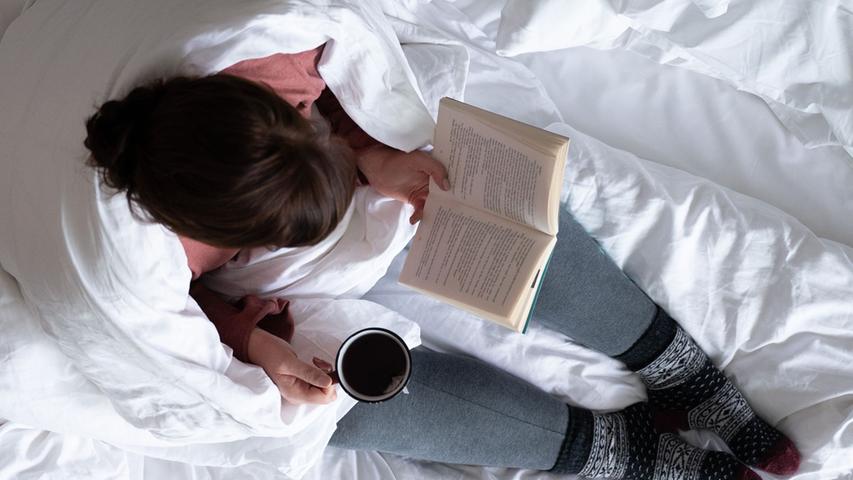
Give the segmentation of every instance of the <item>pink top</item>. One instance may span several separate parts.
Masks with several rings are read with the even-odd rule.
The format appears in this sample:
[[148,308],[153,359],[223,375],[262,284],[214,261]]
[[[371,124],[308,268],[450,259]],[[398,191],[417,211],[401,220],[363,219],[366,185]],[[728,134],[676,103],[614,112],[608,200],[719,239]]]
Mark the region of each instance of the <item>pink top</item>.
[[275,54],[264,58],[245,60],[225,69],[221,72],[240,77],[267,85],[288,103],[296,108],[304,117],[309,118],[311,114],[311,108],[315,101],[319,98],[326,86],[317,69],[317,65],[323,50],[322,46],[316,49],[296,54]]
[[[311,115],[312,106],[316,103],[319,111],[330,121],[333,132],[343,137],[353,149],[364,148],[378,143],[357,126],[345,113],[318,73],[317,67],[324,45],[312,50],[295,54],[275,54],[264,58],[245,60],[225,69],[224,73],[266,84],[308,119]],[[245,297],[233,305],[226,302],[199,283],[195,282],[190,287],[190,294],[217,328],[221,341],[232,348],[236,357],[242,361],[248,361],[248,339],[256,325],[290,342],[293,331],[293,320],[287,308],[288,302],[281,299],[260,299],[254,296]],[[218,268],[234,257],[240,250],[214,247],[186,237],[180,237],[194,281],[203,274]]]

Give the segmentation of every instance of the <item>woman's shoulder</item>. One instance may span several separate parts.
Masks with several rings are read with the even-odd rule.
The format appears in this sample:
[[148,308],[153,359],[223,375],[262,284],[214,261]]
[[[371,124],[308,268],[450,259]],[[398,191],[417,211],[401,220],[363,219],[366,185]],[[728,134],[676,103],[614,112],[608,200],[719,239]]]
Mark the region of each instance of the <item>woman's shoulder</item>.
[[320,96],[326,86],[317,69],[317,65],[322,54],[324,44],[314,49],[297,53],[279,53],[264,57],[243,60],[223,70],[222,72],[267,85],[287,102],[296,108],[305,116],[310,116],[311,106]]

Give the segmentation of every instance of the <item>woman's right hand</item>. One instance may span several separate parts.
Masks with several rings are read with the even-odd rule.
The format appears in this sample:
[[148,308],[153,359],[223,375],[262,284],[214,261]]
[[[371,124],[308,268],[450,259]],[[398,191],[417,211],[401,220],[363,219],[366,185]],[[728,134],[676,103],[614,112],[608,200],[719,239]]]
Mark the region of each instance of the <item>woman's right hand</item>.
[[413,224],[421,219],[429,190],[429,181],[431,177],[443,190],[450,190],[450,185],[446,169],[441,162],[423,151],[403,152],[384,145],[379,144],[357,151],[357,164],[359,169],[365,176],[373,188],[381,194],[402,201],[407,202],[414,206],[415,210],[409,222]]
[[336,391],[331,377],[322,370],[299,360],[289,343],[270,333],[256,327],[251,334],[249,341],[248,354],[250,362],[263,368],[267,374],[277,386],[283,398],[290,403],[295,404],[311,403],[316,404],[328,404],[336,399]]

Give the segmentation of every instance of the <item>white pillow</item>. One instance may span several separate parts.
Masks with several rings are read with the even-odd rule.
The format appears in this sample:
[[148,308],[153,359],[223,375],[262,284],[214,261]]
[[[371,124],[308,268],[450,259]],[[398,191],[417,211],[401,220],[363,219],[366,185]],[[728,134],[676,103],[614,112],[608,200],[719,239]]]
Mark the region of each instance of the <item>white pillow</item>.
[[652,14],[681,12],[687,9],[700,10],[707,18],[714,18],[726,12],[730,0],[589,0],[577,1],[555,0],[509,0],[502,10],[497,39],[497,53],[504,56],[514,56],[524,53],[555,50],[579,46],[588,46],[611,49],[614,41],[629,29],[631,22],[627,17],[648,13]]
[[584,45],[605,47],[629,28],[629,22],[625,19],[617,16],[607,0],[594,0],[575,2],[560,0],[509,0],[502,9],[497,38],[497,54],[504,56],[513,56],[529,52],[546,51]]
[[725,81],[738,89],[752,93],[764,99],[782,123],[808,147],[840,145],[853,154],[853,25],[848,8],[832,0],[592,0],[583,2],[510,0],[502,13],[498,36],[498,53],[507,56],[583,45],[601,49],[620,48],[636,52],[657,62],[685,68]]
[[620,39],[620,47],[637,52],[657,62],[687,68],[727,82],[737,88],[754,94],[764,99],[783,124],[808,147],[832,145],[842,146],[853,154],[853,27],[853,19],[848,8],[832,0],[731,0],[727,13],[712,20],[685,12],[678,14],[647,11],[630,14],[634,33]]

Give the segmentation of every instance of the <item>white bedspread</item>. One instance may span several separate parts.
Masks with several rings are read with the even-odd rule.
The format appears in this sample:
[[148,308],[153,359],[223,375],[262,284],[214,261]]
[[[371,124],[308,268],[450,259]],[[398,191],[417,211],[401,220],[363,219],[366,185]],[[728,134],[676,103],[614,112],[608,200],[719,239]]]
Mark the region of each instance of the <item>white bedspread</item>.
[[[448,2],[388,2],[362,2],[380,24],[380,30],[412,43],[391,57],[413,64],[392,78],[411,78],[429,107],[442,92],[454,92],[460,79],[467,82],[466,101],[568,134],[573,138],[564,189],[570,210],[626,271],[682,324],[741,387],[758,411],[792,436],[804,453],[804,466],[797,480],[834,479],[850,475],[853,455],[853,381],[853,250],[815,236],[801,223],[772,206],[682,172],[612,148],[561,123],[561,115],[534,74],[517,62],[494,55],[494,42]],[[159,442],[175,443],[167,431],[130,446],[126,440],[151,430],[133,428],[80,369],[73,344],[56,349],[57,335],[46,336],[41,326],[54,324],[49,318],[34,323],[33,296],[11,276],[0,271],[1,391],[16,393],[0,397],[0,417],[18,416],[0,428],[0,479],[39,471],[47,478],[272,478],[275,470],[298,477],[320,451],[310,443],[305,457],[292,458],[286,439],[254,437],[238,442],[199,445],[188,439],[182,448],[165,448]],[[418,323],[425,343],[437,349],[467,353],[489,361],[573,403],[598,408],[618,408],[643,398],[639,381],[616,362],[535,325],[527,335],[517,335],[399,287],[395,281],[401,257],[366,298],[374,303],[297,303],[298,332],[315,343],[300,348],[328,351],[345,333],[322,321],[336,305],[353,314],[351,326],[365,316],[380,316],[404,329],[405,321],[376,302]],[[234,362],[216,341],[213,328],[191,315],[192,331],[176,332],[170,323],[131,322],[132,332],[152,325],[169,330],[148,331],[142,352],[166,348],[157,359],[173,357],[179,347],[192,355],[219,358],[217,384],[207,383],[202,391],[227,396],[239,385],[252,385],[257,389],[232,398],[206,397],[200,407],[250,401],[236,411],[250,410],[267,396],[263,373]],[[432,464],[372,453],[328,450],[304,478],[548,478],[546,473]],[[3,86],[2,101],[21,106],[14,116],[29,121],[13,130],[13,118],[0,115],[0,144],[2,165],[24,148],[9,132],[25,132],[54,115],[46,101],[40,110],[28,110]],[[179,358],[183,363],[169,370],[185,377],[148,377],[137,384],[160,394],[176,385],[198,386],[188,358]],[[189,417],[176,417],[175,427],[190,436],[208,435],[215,443],[234,430],[225,421],[214,429]],[[8,183],[0,184],[0,215],[10,215],[10,206],[26,201],[37,207],[45,192],[24,192]],[[79,156],[80,125],[61,117],[56,137],[78,142],[72,150],[57,150],[52,142],[37,152]],[[13,231],[3,217],[0,248],[38,249],[45,241],[31,236],[10,240]],[[25,91],[27,76],[7,77],[9,40],[21,25],[14,24],[0,46],[0,72]],[[55,268],[42,260],[24,266],[4,249],[0,264],[13,275],[25,268]],[[29,56],[55,58],[57,48],[33,33]],[[98,256],[63,258],[60,266],[95,271],[105,264],[82,265]],[[158,407],[163,414],[173,414],[173,405],[158,403],[143,388],[137,407]],[[181,256],[156,243],[139,246],[140,250],[179,262]],[[386,137],[413,148],[422,132],[408,134],[404,129]],[[81,42],[58,14],[55,35]],[[34,76],[32,90],[70,82]],[[72,100],[81,112],[102,98],[100,94]],[[74,212],[50,213],[46,220],[75,221]],[[127,82],[144,68],[139,65],[112,79]],[[444,39],[436,49],[420,49],[417,40]],[[136,258],[155,275],[167,267]],[[376,94],[389,86],[382,81],[367,85]],[[254,11],[241,5],[240,19],[251,19]],[[123,87],[116,82],[101,86],[117,94]],[[208,32],[207,41],[233,36]],[[467,75],[457,76],[466,64],[471,66]],[[57,93],[52,103],[69,101]],[[67,292],[47,290],[59,299]],[[467,56],[453,45],[467,45]],[[276,2],[251,2],[265,8]],[[85,68],[99,67],[93,59]]]

